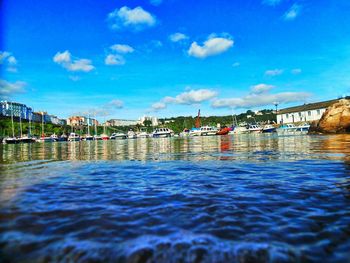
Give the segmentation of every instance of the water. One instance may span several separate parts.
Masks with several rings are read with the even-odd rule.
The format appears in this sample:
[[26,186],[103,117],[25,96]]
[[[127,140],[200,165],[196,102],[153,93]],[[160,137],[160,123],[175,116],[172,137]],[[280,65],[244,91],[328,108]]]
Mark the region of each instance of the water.
[[238,136],[151,139],[20,145],[0,145],[0,262],[177,262],[350,262],[350,136],[300,136],[278,137],[274,135],[244,135]]

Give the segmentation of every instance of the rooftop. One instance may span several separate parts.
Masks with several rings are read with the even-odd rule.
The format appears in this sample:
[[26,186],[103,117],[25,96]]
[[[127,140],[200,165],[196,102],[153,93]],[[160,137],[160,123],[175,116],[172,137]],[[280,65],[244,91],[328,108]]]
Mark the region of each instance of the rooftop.
[[[327,108],[340,100],[341,99],[335,99],[331,100],[321,102],[311,103],[310,103],[298,106],[291,107],[279,110],[278,113],[278,114],[282,114],[298,112],[321,109],[326,108]],[[350,99],[350,97],[345,97],[345,99]]]

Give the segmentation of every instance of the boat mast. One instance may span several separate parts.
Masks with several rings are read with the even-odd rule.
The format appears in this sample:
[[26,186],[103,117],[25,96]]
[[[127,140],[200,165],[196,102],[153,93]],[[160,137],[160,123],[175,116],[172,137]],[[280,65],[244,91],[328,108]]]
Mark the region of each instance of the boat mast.
[[12,137],[15,138],[14,132],[15,134],[14,130],[14,126],[13,111],[13,103],[12,102],[10,103],[11,109],[11,116],[12,130]]
[[21,112],[19,117],[20,125],[20,137],[22,137],[22,127],[21,116]]
[[200,128],[201,125],[200,120],[200,110],[199,108],[197,118],[195,123],[195,127],[198,128]]
[[43,112],[41,112],[42,118],[42,137],[45,137],[44,132],[44,116]]
[[31,134],[31,114],[29,114],[28,118],[29,116],[29,137]]
[[94,117],[94,126],[95,132],[95,136],[97,136],[97,127],[96,114]]
[[88,136],[90,136],[90,130],[89,126],[90,120],[90,115],[88,115],[87,127],[88,129]]

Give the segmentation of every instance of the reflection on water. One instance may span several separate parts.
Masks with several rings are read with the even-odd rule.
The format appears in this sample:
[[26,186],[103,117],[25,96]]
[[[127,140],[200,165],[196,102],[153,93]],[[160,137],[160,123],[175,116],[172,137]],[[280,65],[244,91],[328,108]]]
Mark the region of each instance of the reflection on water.
[[344,135],[330,136],[293,136],[279,137],[270,134],[255,135],[148,139],[7,145],[0,146],[0,262],[92,261],[107,262],[345,262],[350,258],[350,136]]
[[291,136],[279,137],[271,134],[253,135],[227,136],[195,137],[191,138],[167,138],[102,141],[66,142],[25,144],[15,145],[4,145],[0,146],[1,162],[6,163],[35,160],[136,160],[144,161],[161,160],[224,160],[247,159],[259,160],[259,155],[264,158],[275,159],[325,158],[338,159],[347,159],[350,152],[350,136],[346,135],[326,136]]

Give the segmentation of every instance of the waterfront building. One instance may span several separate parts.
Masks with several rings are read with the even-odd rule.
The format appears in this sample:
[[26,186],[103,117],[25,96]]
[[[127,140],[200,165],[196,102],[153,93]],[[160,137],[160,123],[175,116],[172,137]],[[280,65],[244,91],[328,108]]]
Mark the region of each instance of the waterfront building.
[[87,125],[91,126],[95,125],[98,126],[99,124],[97,120],[92,118],[81,116],[71,116],[73,117],[69,117],[66,122],[68,124],[66,125],[75,126],[87,126]]
[[32,116],[32,108],[28,107],[24,104],[18,103],[16,102],[2,101],[0,103],[0,115],[3,116],[10,117],[12,113],[14,117],[16,117],[29,120]]
[[137,125],[138,123],[138,121],[134,120],[118,119],[112,119],[105,122],[106,126],[130,126]]
[[[310,122],[319,120],[328,107],[339,101],[339,99],[333,99],[335,100],[330,100],[321,102],[304,104],[299,106],[291,107],[279,110],[277,116],[277,123],[281,124],[284,123]],[[347,97],[347,99],[350,98],[350,97]]]
[[157,117],[151,116],[144,116],[139,119],[139,123],[142,125],[145,123],[143,122],[147,120],[152,122],[152,126],[157,126],[159,125],[159,121]]

